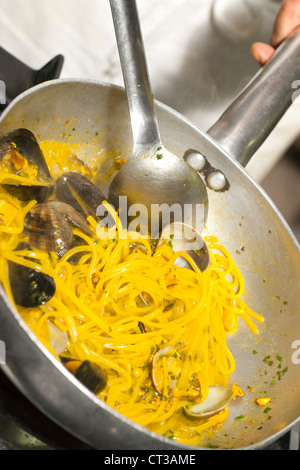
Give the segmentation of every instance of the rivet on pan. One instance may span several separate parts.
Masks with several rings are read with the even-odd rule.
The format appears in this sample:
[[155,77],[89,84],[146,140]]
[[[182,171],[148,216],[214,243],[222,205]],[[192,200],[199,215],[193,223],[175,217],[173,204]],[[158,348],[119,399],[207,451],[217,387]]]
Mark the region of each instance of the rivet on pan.
[[210,188],[217,191],[220,190],[221,190],[225,187],[226,183],[226,179],[223,173],[217,170],[216,171],[212,171],[212,172],[208,174],[207,179],[207,183]]
[[203,169],[206,163],[204,156],[197,152],[190,152],[186,158],[187,163],[191,166],[194,170],[199,171]]

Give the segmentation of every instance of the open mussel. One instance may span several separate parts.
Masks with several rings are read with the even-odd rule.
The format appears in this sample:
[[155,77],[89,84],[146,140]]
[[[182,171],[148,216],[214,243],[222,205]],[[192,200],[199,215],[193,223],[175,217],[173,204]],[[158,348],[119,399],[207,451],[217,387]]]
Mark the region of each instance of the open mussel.
[[[17,305],[28,308],[38,306],[47,303],[53,296],[55,294],[56,288],[55,282],[53,278],[39,271],[17,263],[9,261],[8,265],[9,271],[9,277],[11,289],[14,300]],[[17,250],[30,250],[30,246],[26,244],[20,244],[17,248]]]
[[86,218],[90,216],[100,222],[105,219],[106,223],[110,227],[115,225],[114,219],[110,214],[103,210],[98,209],[103,208],[102,204],[106,199],[101,190],[88,179],[85,177],[75,172],[68,172],[59,177],[56,182],[56,198],[69,204]]
[[56,252],[59,257],[66,252],[71,246],[73,239],[73,232],[72,227],[80,228],[85,233],[89,235],[91,234],[89,227],[85,219],[69,204],[54,200],[49,200],[47,202],[35,205],[28,213],[24,222],[24,232],[28,237],[30,245],[34,248],[45,251],[52,252]]
[[[39,202],[45,201],[53,191],[54,187],[54,183],[49,171],[46,161],[38,143],[33,133],[27,129],[19,128],[7,134],[0,139],[0,182],[3,188],[14,196],[23,201],[35,200]],[[15,175],[20,177],[17,182]]]

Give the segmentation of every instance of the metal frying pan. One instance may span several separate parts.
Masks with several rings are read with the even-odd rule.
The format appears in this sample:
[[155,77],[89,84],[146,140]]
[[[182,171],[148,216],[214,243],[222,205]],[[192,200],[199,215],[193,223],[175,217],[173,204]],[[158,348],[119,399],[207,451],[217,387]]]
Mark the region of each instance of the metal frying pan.
[[[245,297],[250,307],[264,315],[267,323],[260,326],[260,334],[254,337],[241,320],[237,333],[228,339],[228,344],[236,359],[237,367],[231,380],[243,386],[246,394],[243,400],[235,400],[230,408],[229,418],[220,430],[202,443],[223,448],[254,449],[263,447],[273,442],[294,425],[300,415],[300,365],[297,360],[297,343],[300,339],[300,249],[288,226],[272,202],[246,172],[243,167],[276,124],[291,102],[293,81],[300,76],[300,36],[296,35],[285,43],[268,66],[260,72],[215,125],[205,135],[179,114],[160,103],[156,103],[162,139],[169,150],[183,156],[189,148],[201,152],[210,166],[219,170],[226,176],[230,185],[228,191],[220,192],[208,189],[210,205],[207,227],[209,232],[216,235],[232,254],[245,279],[246,289]],[[7,300],[5,293],[0,291],[1,339],[6,345],[6,364],[1,367],[12,381],[37,408],[63,428],[86,443],[98,449],[144,449],[159,450],[191,449],[158,436],[133,423],[107,406],[88,391],[42,346]],[[28,127],[40,139],[68,140],[70,133],[73,139],[86,145],[87,162],[97,147],[129,155],[132,149],[131,127],[124,89],[105,83],[82,80],[53,80],[37,86],[17,97],[4,112],[0,121],[0,135],[19,127]],[[106,189],[114,171],[113,158],[103,162],[103,171],[99,177],[99,185]],[[271,399],[269,414],[255,404],[255,398],[268,395]]]

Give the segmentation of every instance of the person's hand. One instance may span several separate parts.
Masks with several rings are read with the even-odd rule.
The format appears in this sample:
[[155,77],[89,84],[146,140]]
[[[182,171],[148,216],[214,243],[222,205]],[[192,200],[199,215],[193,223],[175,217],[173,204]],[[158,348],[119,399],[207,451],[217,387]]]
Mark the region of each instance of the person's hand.
[[274,26],[270,45],[265,43],[257,42],[252,45],[251,50],[252,55],[256,59],[259,64],[263,65],[267,63],[272,57],[275,52],[276,47],[291,33],[293,29],[300,25],[300,0],[285,0],[282,5],[277,16]]

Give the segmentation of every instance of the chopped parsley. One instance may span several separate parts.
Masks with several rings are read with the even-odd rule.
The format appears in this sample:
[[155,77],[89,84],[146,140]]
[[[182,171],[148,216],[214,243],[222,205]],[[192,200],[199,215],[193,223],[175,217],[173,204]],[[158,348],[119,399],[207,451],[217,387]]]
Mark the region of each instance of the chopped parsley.
[[273,408],[267,407],[268,408],[264,409],[264,413],[269,413],[272,409]]

